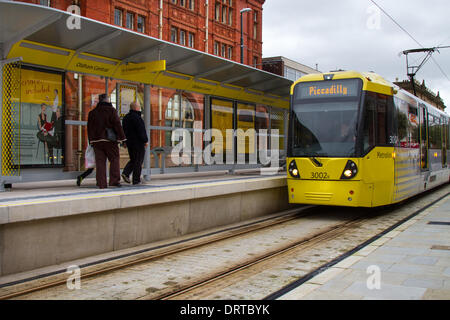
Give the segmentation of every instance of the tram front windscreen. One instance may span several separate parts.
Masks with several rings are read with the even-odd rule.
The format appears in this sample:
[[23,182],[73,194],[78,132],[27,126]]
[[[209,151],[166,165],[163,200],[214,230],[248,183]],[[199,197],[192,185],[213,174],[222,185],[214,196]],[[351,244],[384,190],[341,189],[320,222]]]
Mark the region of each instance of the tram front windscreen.
[[357,122],[361,89],[361,79],[347,79],[345,80],[310,82],[301,82],[296,85],[292,99],[290,125],[290,135],[288,151],[288,156],[293,157],[355,157],[357,136]]

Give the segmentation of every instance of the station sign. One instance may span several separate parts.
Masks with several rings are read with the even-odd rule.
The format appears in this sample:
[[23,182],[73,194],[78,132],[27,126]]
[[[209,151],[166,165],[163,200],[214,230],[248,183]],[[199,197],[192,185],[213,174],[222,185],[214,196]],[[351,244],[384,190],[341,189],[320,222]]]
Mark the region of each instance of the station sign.
[[147,74],[155,72],[158,72],[166,70],[166,61],[164,60],[158,60],[156,61],[147,62],[141,63],[132,63],[120,66],[118,72],[117,71],[117,76],[122,77],[120,76],[138,75]]
[[113,74],[119,61],[107,58],[85,53],[77,55],[75,55],[72,59],[69,64],[65,69],[77,72],[89,74],[93,74],[103,76],[111,77]]

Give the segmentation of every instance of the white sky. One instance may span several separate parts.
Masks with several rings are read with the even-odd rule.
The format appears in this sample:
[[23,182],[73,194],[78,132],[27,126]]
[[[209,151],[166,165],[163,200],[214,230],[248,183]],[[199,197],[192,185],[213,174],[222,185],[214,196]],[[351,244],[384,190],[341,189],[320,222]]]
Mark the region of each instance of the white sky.
[[[314,68],[317,62],[320,71],[325,72],[338,69],[364,71],[374,71],[390,81],[407,79],[406,72],[406,60],[404,55],[398,55],[404,50],[421,47],[382,12],[377,10],[374,4],[369,0],[318,0],[314,1],[298,0],[267,0],[263,6],[263,57],[283,56]],[[421,44],[425,47],[450,46],[450,0],[374,0],[378,4]],[[447,107],[446,112],[450,114],[450,47],[432,55],[447,76],[441,72],[435,62],[431,59],[420,69],[415,78],[421,83],[424,79],[428,88],[435,92],[439,91],[440,95]],[[425,55],[423,52],[409,55],[410,62],[420,63]]]

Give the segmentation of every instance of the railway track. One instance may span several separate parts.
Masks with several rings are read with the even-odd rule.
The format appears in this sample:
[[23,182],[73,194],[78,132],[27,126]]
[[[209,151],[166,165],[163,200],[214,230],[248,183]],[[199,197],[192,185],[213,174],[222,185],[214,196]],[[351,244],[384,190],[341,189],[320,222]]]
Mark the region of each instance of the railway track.
[[[287,290],[330,266],[356,249],[369,243],[388,230],[410,218],[428,205],[447,195],[450,188],[446,186],[433,192],[407,202],[401,207],[397,206],[378,210],[363,210],[319,207],[311,208],[304,208],[298,212],[291,212],[239,226],[217,231],[175,243],[163,248],[148,249],[144,252],[138,251],[133,254],[113,260],[82,267],[82,290],[69,291],[66,286],[67,274],[58,274],[0,287],[0,299],[201,299],[254,299],[275,298]],[[266,283],[267,287],[261,288],[261,283]]]
[[[255,259],[242,263],[219,274],[213,276],[200,282],[190,286],[168,294],[155,297],[151,299],[165,299],[165,300],[181,298],[182,299],[188,299],[198,295],[194,290],[204,290],[204,287],[209,286],[216,286],[215,282],[222,281],[227,277],[237,276],[236,274],[244,272],[248,269],[256,266],[261,269],[260,265],[273,259],[282,259],[284,256],[292,254],[292,251],[304,251],[312,248],[323,242],[334,238],[347,232],[358,225],[366,219],[363,218],[358,218],[349,222],[343,223],[336,226],[330,230],[313,236],[310,238],[304,239],[280,249],[275,250]],[[230,282],[231,280],[227,279],[226,281]]]
[[[419,214],[432,205],[448,196],[450,187],[442,188],[430,197],[430,193],[424,198],[412,200],[403,208],[384,208],[382,212],[378,211],[375,217],[367,216],[355,219],[305,241],[261,258],[241,267],[205,281],[196,285],[160,298],[165,299],[176,299],[180,300],[199,299],[248,299],[249,297],[239,296],[233,293],[243,292],[237,287],[245,287],[250,293],[257,282],[264,281],[270,283],[274,276],[263,275],[267,270],[271,270],[271,274],[280,274],[296,265],[303,259],[310,259],[314,256],[326,256],[324,249],[331,248],[332,243],[344,243],[350,232],[356,233],[361,230],[359,235],[355,234],[352,243],[360,243],[352,248],[351,242],[340,248],[346,248],[343,253],[336,252],[328,256],[330,260],[325,263],[316,263],[316,268],[311,268],[292,281],[289,276],[284,276],[284,285],[280,287],[280,282],[273,286],[268,286],[265,291],[261,291],[251,296],[251,299],[266,300],[277,299],[356,252],[365,247]],[[366,225],[375,221],[379,227],[377,232],[367,232]],[[382,223],[386,216],[392,214],[396,216],[393,220]],[[222,296],[218,296],[217,292],[223,292]]]
[[[155,260],[174,254],[192,249],[197,248],[223,240],[235,237],[252,232],[290,221],[299,217],[307,215],[312,206],[306,206],[301,208],[290,210],[264,218],[230,227],[222,228],[216,231],[199,235],[164,245],[136,251],[122,255],[116,256],[109,259],[103,259],[95,262],[79,266],[84,269],[81,273],[81,280],[97,276],[138,264]],[[66,284],[67,276],[64,268],[49,274],[43,274],[4,284],[0,284],[0,300],[10,299],[38,291]]]

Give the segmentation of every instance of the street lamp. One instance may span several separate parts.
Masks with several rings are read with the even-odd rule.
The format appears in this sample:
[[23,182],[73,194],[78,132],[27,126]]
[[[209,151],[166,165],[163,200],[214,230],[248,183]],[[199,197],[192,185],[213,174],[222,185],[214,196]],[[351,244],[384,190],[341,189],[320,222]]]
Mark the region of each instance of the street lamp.
[[241,40],[240,50],[241,64],[243,64],[244,56],[243,50],[244,46],[243,37],[243,13],[251,11],[253,9],[247,8],[243,8],[245,9],[240,10],[240,21],[241,37],[240,42]]

